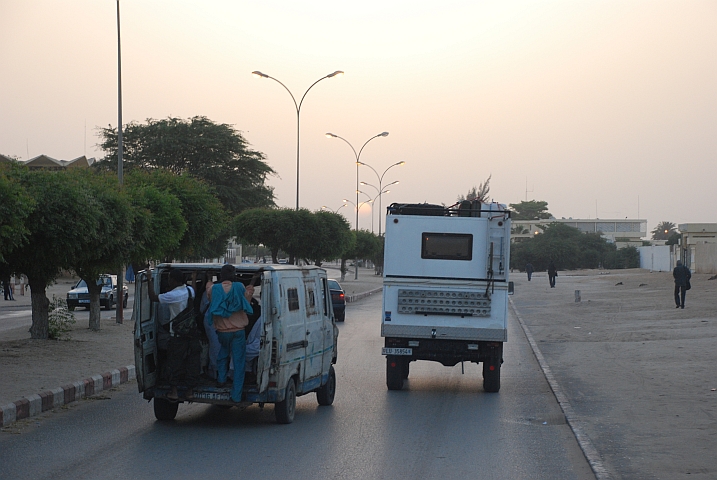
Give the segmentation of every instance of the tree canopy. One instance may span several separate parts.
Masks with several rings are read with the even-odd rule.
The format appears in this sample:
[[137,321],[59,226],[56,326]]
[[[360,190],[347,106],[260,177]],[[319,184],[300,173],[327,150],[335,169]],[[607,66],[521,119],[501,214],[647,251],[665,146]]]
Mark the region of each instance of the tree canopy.
[[2,165],[0,169],[0,262],[4,262],[4,256],[27,241],[29,230],[24,223],[35,207],[36,203],[34,199],[26,193],[20,185],[8,178],[8,172],[19,167],[12,165]]
[[491,179],[492,175],[488,175],[490,176],[482,183],[478,187],[474,186],[471,188],[465,196],[461,195],[456,199],[460,202],[467,200],[478,200],[484,203],[488,201],[488,197],[490,189],[489,183]]
[[[252,150],[242,134],[231,125],[216,123],[202,115],[187,119],[170,117],[162,120],[148,119],[144,124],[133,122],[123,127],[123,165],[129,170],[136,168],[148,171],[165,169],[178,175],[189,174],[211,185],[220,201],[231,214],[235,215],[249,208],[274,206],[273,188],[265,184],[268,176],[276,173],[265,161],[265,154]],[[99,128],[100,146],[106,153],[105,157],[95,165],[99,168],[117,171],[117,128]]]
[[548,203],[543,201],[530,200],[532,201],[522,201],[516,204],[510,204],[509,206],[513,211],[512,220],[526,220],[547,219],[551,218],[551,214],[547,211]]
[[630,247],[619,249],[596,233],[582,233],[576,228],[558,222],[554,222],[544,226],[544,232],[524,241],[513,243],[511,247],[511,268],[524,268],[525,264],[529,262],[533,264],[536,270],[546,270],[550,261],[554,261],[558,268],[568,270],[584,268],[639,268],[639,253],[635,247]]
[[676,226],[674,223],[667,221],[662,221],[657,224],[655,229],[651,231],[653,240],[668,240],[673,235],[677,233]]

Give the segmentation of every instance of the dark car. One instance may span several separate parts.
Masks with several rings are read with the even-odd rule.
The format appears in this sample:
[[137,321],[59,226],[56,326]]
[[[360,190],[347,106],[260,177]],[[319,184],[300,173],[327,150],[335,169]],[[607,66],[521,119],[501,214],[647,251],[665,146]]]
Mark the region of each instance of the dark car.
[[333,279],[328,279],[328,285],[330,290],[335,317],[336,321],[343,322],[345,319],[345,293],[339,282]]
[[[117,275],[101,274],[97,282],[102,284],[102,289],[100,295],[100,305],[109,310],[117,303]],[[68,309],[72,311],[77,307],[84,307],[89,309],[90,303],[90,295],[88,291],[87,286],[84,280],[80,280],[67,294],[67,303]],[[128,292],[127,285],[123,285],[123,308],[127,308]]]

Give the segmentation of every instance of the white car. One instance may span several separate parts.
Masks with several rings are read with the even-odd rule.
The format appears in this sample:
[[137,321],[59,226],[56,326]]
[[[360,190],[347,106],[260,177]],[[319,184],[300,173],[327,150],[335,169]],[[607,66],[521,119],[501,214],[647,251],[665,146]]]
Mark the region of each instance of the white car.
[[[98,279],[98,284],[102,283],[102,289],[100,295],[100,305],[109,311],[116,304],[117,294],[117,275],[102,274]],[[85,281],[81,279],[67,294],[67,303],[68,309],[72,311],[77,307],[84,307],[89,309],[90,303],[90,295]],[[123,308],[127,308],[128,294],[128,287],[123,284]]]

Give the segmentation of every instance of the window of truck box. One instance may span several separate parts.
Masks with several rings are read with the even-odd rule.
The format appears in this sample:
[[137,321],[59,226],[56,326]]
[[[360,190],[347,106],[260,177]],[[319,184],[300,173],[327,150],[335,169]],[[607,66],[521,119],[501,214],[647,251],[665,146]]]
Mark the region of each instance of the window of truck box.
[[472,260],[473,234],[445,233],[438,233],[422,232],[422,244],[421,259],[428,259],[453,260],[464,260],[468,261]]

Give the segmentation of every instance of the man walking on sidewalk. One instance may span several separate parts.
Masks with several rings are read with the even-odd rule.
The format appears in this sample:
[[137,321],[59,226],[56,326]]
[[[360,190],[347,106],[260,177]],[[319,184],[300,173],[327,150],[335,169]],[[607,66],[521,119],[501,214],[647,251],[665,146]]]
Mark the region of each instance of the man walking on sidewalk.
[[680,308],[684,309],[686,290],[691,288],[690,282],[691,276],[690,270],[685,266],[682,263],[679,259],[677,265],[673,270],[673,275],[675,284],[674,293],[674,297],[676,305],[676,308]]

